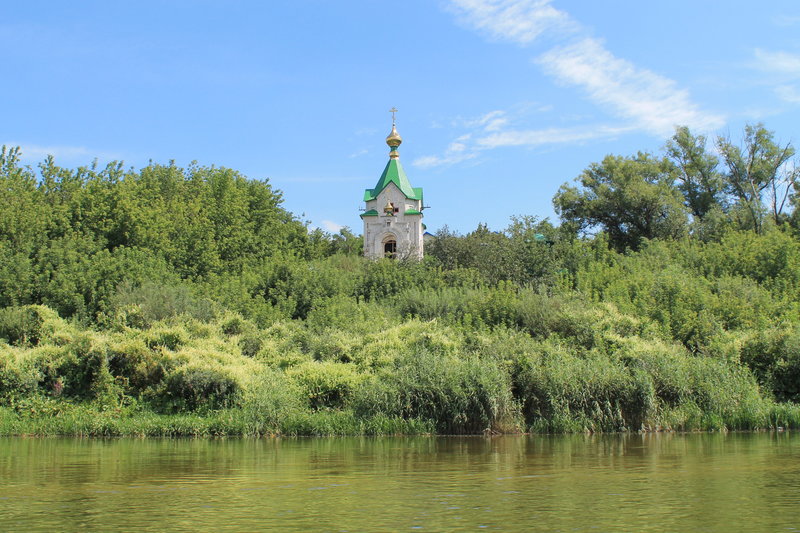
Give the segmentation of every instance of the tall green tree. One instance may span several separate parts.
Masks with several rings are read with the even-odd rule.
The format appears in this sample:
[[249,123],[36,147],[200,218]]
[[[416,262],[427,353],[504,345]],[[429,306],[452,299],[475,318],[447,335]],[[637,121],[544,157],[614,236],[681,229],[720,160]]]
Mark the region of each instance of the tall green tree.
[[19,148],[8,148],[4,145],[0,151],[0,211],[0,241],[4,242],[12,251],[30,255],[46,238],[50,210],[43,200],[42,191],[38,188],[36,175],[33,170],[20,164],[21,153]]
[[675,238],[684,234],[687,227],[688,217],[681,193],[674,185],[675,179],[674,168],[669,160],[640,152],[636,156],[628,157],[609,155],[600,163],[594,163],[577,178],[578,186],[563,184],[553,199],[555,208],[563,223],[568,224],[578,231],[584,232],[599,228],[607,232],[611,244],[618,250],[638,248],[643,239],[666,238]]
[[[796,169],[790,169],[786,165],[795,154],[795,150],[791,143],[781,144],[774,139],[774,132],[767,130],[762,123],[745,126],[742,146],[737,146],[727,137],[717,137],[717,147],[727,168],[725,176],[727,189],[749,213],[755,231],[759,233],[763,230],[764,218],[770,214],[777,225],[780,221],[797,175]],[[767,197],[768,207],[763,204],[765,194]]]
[[700,135],[694,136],[686,125],[677,128],[672,138],[667,142],[665,150],[667,156],[676,166],[677,187],[683,195],[685,204],[694,218],[701,220],[715,207],[724,209],[725,199],[725,184],[723,176],[718,170],[719,162],[718,158],[706,150],[707,137]]

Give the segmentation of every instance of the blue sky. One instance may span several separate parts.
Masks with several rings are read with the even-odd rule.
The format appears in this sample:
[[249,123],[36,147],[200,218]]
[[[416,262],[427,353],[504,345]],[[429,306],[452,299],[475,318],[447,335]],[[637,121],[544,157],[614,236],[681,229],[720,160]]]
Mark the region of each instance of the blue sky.
[[390,107],[398,107],[397,127],[404,139],[400,158],[413,185],[425,189],[425,222],[433,232],[445,225],[464,234],[482,222],[499,231],[514,214],[556,219],[550,202],[558,187],[607,154],[659,151],[677,123],[709,136],[726,135],[737,141],[745,124],[761,121],[782,140],[800,143],[800,3],[795,0],[638,2],[613,0],[429,0],[158,1],[29,1],[4,3],[0,20],[3,72],[0,144],[21,145],[27,163],[35,164],[51,153],[63,167],[122,159],[129,168],[171,161],[231,167],[254,179],[265,179],[284,192],[286,208],[328,231],[346,225],[359,232],[362,191],[375,185],[388,157],[385,139],[391,127]]

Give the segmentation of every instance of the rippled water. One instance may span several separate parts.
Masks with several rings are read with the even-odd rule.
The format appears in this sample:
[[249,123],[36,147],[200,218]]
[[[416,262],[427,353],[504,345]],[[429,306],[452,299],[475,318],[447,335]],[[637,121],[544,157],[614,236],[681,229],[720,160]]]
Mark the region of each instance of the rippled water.
[[194,440],[0,439],[0,531],[216,530],[220,531],[291,530],[340,531],[448,530],[629,531],[785,531],[800,528],[800,436],[788,433],[739,434],[467,437]]

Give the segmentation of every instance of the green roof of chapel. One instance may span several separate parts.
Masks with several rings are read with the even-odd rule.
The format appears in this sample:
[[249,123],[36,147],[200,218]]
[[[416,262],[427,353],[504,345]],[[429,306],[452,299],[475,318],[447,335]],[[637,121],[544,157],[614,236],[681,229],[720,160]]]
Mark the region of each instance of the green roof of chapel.
[[387,187],[390,183],[394,183],[403,194],[409,199],[418,200],[422,201],[422,188],[416,188],[412,187],[398,158],[391,158],[388,162],[374,189],[365,189],[364,202],[375,199],[381,191]]

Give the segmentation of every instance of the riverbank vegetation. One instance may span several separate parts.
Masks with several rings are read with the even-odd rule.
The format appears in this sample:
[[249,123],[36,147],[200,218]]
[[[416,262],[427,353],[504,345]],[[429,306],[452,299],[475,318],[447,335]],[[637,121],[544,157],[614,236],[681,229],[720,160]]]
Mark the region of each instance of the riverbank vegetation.
[[680,127],[661,155],[611,156],[589,167],[573,185],[565,184],[554,198],[561,225],[520,215],[499,233],[482,225],[466,236],[441,228],[421,263],[360,258],[360,238],[346,229],[334,235],[312,230],[281,207],[281,195],[266,182],[249,179],[229,169],[153,164],[136,172],[122,167],[63,169],[47,158],[36,171],[20,164],[18,150],[4,149],[0,158],[0,404],[0,434],[161,435],[290,435],[764,429],[800,426],[800,248],[793,150],[760,125],[747,128],[740,146],[717,138],[719,158],[706,149],[705,140]]

